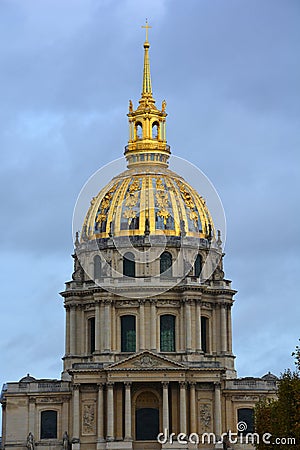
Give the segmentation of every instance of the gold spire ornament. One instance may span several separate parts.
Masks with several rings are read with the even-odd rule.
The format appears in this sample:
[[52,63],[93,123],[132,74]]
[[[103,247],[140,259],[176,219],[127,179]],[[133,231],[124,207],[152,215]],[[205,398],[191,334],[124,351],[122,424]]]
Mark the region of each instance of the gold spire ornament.
[[142,92],[137,109],[134,109],[132,101],[129,102],[129,110],[128,114],[129,120],[129,140],[128,144],[125,148],[125,154],[128,164],[128,169],[135,166],[152,165],[158,165],[167,167],[170,154],[170,148],[167,144],[166,137],[166,101],[163,99],[161,110],[156,107],[152,92],[152,88],[149,51],[150,46],[149,39],[149,30],[151,28],[146,18],[146,25],[142,26],[146,31],[146,39],[144,43],[144,56],[143,73]]

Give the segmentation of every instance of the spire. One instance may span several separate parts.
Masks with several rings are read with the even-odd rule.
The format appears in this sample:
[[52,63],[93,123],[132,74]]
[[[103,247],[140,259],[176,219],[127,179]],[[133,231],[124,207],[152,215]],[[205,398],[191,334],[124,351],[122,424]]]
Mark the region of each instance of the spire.
[[148,39],[148,32],[149,28],[153,28],[152,27],[148,25],[148,22],[146,18],[146,25],[141,27],[146,29],[146,39],[144,43],[144,61],[143,80],[142,97],[146,97],[152,96],[152,88],[151,81],[150,66],[149,53],[149,49],[150,45]]
[[149,55],[149,50],[148,31],[150,27],[147,20],[145,26],[141,26],[146,29],[146,38],[144,44],[144,56],[143,83],[142,94],[139,100],[139,104],[135,110],[131,99],[129,102],[129,110],[128,114],[129,122],[129,140],[124,153],[128,163],[128,169],[135,166],[152,165],[157,165],[167,167],[170,154],[170,148],[166,140],[166,102],[164,99],[160,110],[157,108],[155,100],[152,95]]

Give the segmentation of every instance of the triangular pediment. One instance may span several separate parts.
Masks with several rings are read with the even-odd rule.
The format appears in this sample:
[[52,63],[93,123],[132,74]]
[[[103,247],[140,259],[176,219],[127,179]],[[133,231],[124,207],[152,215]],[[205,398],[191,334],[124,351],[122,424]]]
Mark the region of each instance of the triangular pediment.
[[123,360],[113,364],[109,365],[106,370],[166,370],[181,370],[187,368],[182,364],[160,355],[158,355],[149,351],[144,351],[137,354],[131,356]]

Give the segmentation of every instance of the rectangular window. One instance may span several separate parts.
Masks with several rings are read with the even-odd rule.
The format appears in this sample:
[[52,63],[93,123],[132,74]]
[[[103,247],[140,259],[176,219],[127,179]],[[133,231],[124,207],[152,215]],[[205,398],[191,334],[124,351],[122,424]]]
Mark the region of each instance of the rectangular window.
[[136,350],[136,323],[135,316],[131,315],[121,316],[121,351],[124,352],[135,352]]
[[42,411],[41,416],[41,439],[57,439],[57,411],[49,410],[45,411]]
[[88,320],[88,329],[89,347],[89,353],[93,353],[95,350],[95,317],[93,317]]
[[175,350],[175,316],[171,315],[162,315],[160,318],[160,351],[163,352],[174,352]]
[[201,346],[202,350],[204,353],[208,353],[208,319],[205,317],[201,317]]

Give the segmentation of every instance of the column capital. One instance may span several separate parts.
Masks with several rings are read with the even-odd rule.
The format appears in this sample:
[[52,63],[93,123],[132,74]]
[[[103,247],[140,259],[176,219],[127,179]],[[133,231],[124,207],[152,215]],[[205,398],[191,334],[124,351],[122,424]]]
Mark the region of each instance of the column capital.
[[161,383],[163,387],[163,388],[167,388],[169,384],[169,381],[162,381]]
[[217,381],[219,382],[214,382],[214,388],[217,389],[221,389],[221,382]]
[[179,381],[180,388],[183,389],[183,388],[186,389],[187,388],[187,384],[189,384],[185,381]]
[[194,381],[189,381],[189,384],[190,388],[195,388],[197,383]]
[[132,386],[132,382],[130,381],[124,381],[124,384],[126,388],[131,387]]
[[107,388],[113,388],[114,386],[114,382],[110,381],[109,380],[106,384]]
[[73,391],[80,390],[80,385],[78,382],[77,384],[73,384]]
[[105,386],[105,383],[97,383],[98,390],[103,390]]

